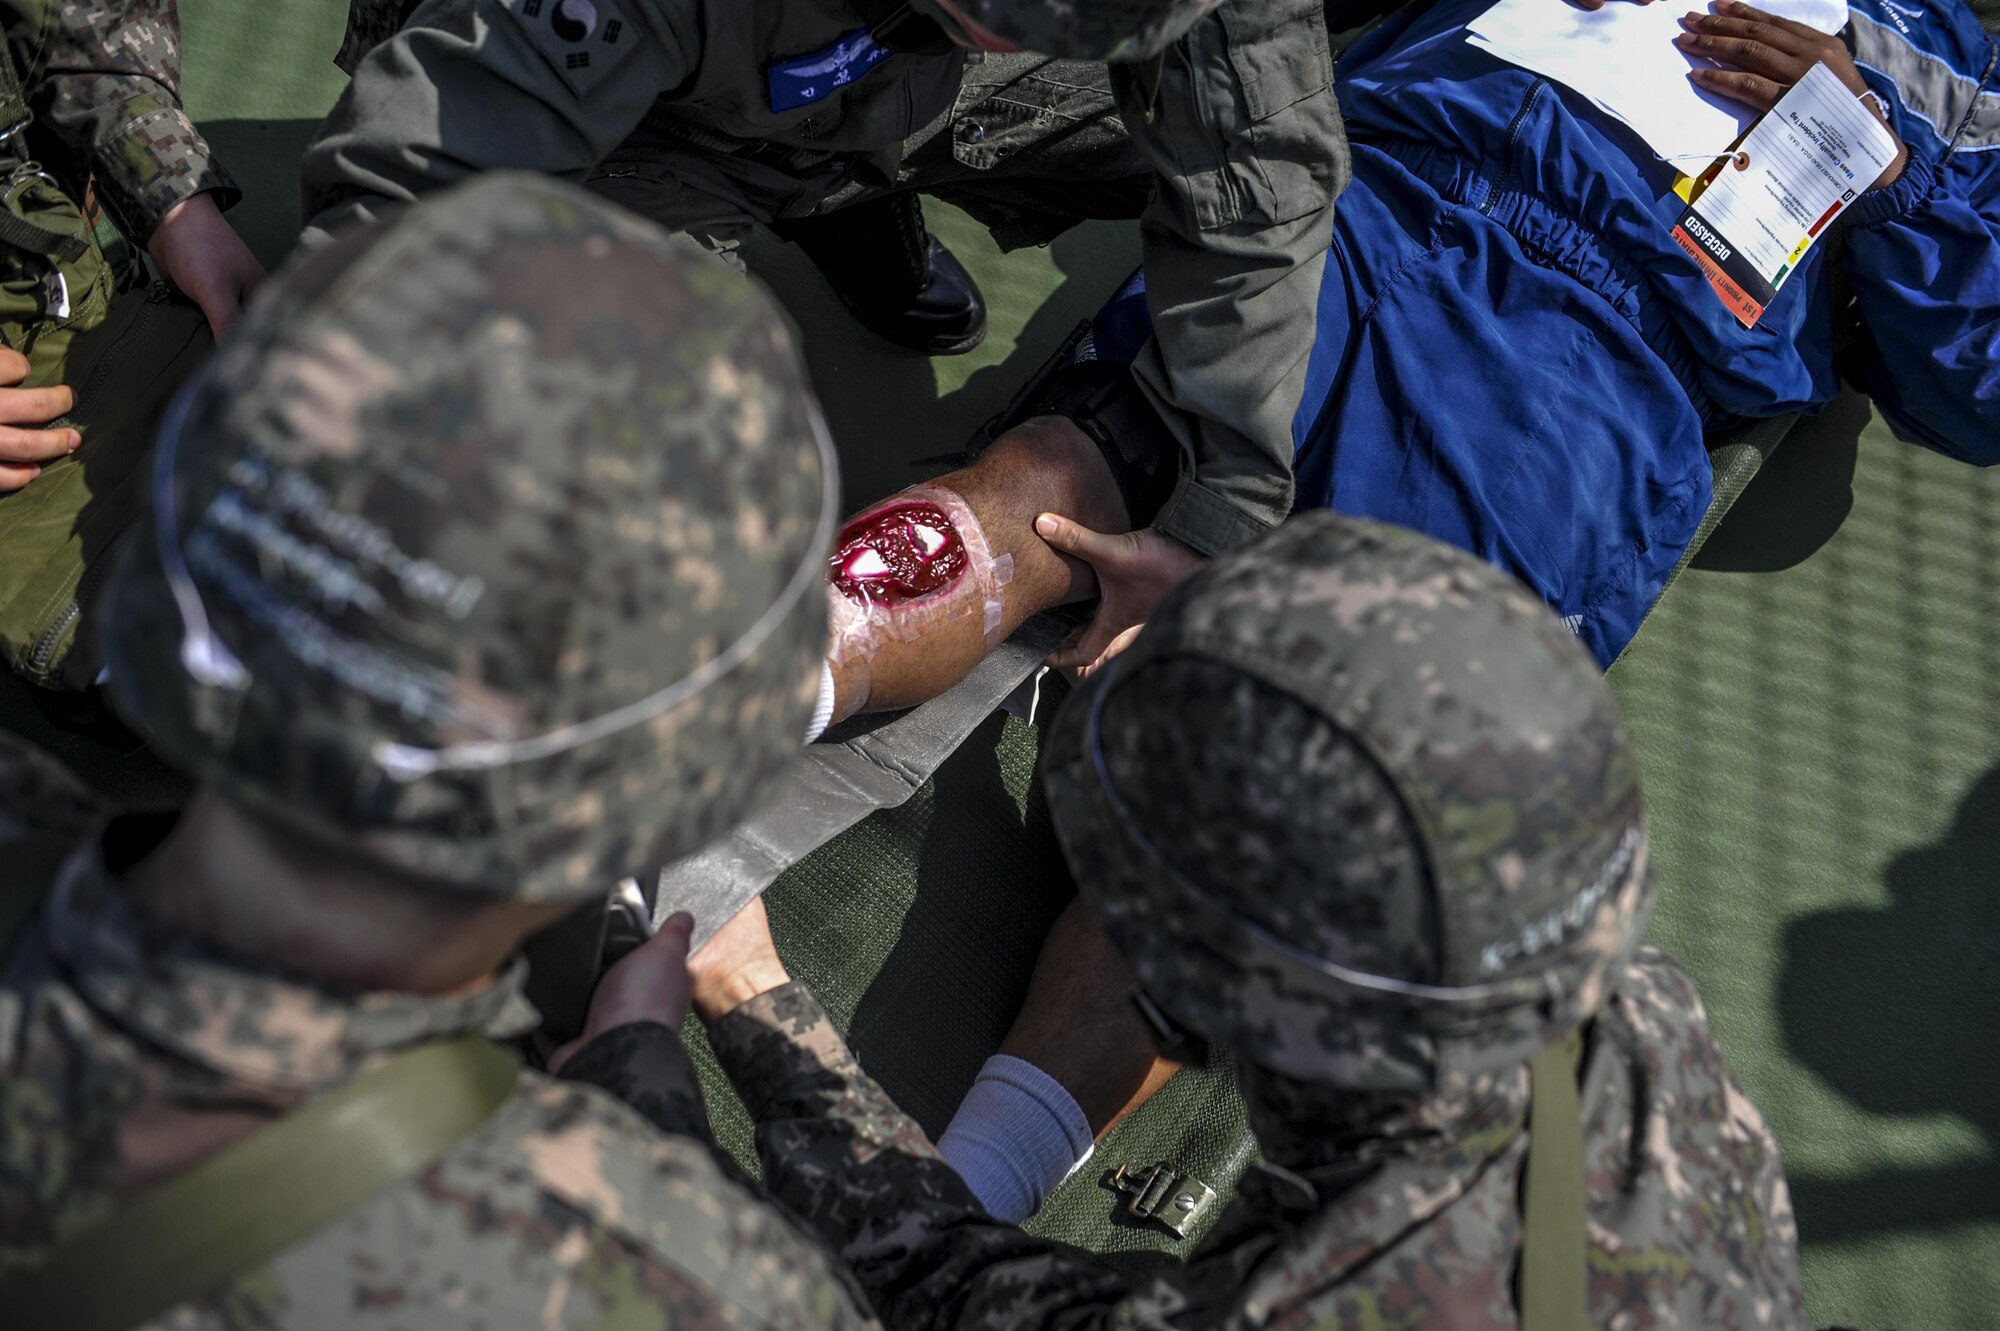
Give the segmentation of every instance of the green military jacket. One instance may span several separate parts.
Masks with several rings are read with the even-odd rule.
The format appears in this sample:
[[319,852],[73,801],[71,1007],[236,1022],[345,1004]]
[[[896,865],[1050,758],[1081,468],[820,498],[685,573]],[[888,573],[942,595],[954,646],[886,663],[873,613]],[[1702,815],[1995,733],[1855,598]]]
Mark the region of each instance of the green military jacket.
[[[323,234],[477,171],[509,166],[583,177],[644,123],[721,152],[751,152],[756,193],[752,214],[799,217],[857,180],[923,186],[896,173],[906,145],[947,128],[966,80],[967,53],[896,54],[865,68],[828,64],[837,89],[795,106],[773,89],[774,65],[833,48],[864,26],[846,0],[429,0],[364,59],[302,167],[310,237]],[[1167,52],[1156,89],[1128,68],[1112,67],[1123,122],[1154,171],[1157,190],[1141,221],[1155,337],[1136,363],[1137,378],[1182,446],[1181,480],[1154,526],[1204,553],[1221,553],[1281,520],[1292,505],[1292,418],[1301,397],[1335,196],[1349,178],[1321,0],[1227,0]],[[952,138],[958,163],[977,169],[1049,130],[1033,105],[1014,107],[1022,123]],[[398,0],[362,5],[400,18]]]
[[[1300,1173],[1260,1164],[1245,1175],[1238,1196],[1186,1265],[1134,1283],[1083,1254],[990,1219],[909,1118],[864,1074],[812,996],[796,983],[750,1000],[711,1031],[716,1052],[754,1117],[768,1187],[845,1255],[890,1331],[1032,1331],[1036,1328],[1317,1331],[1520,1331],[1513,1286],[1521,1245],[1521,1179],[1529,1145],[1527,1070],[1468,1079],[1388,1120],[1359,1126],[1315,1119],[1317,1165]],[[1693,1331],[1805,1328],[1795,1223],[1774,1137],[1728,1074],[1688,976],[1650,944],[1624,972],[1591,1030],[1581,1086],[1588,1204],[1588,1324]]]
[[[874,1326],[831,1259],[692,1135],[669,1135],[599,1088],[524,1070],[512,1099],[420,1173],[388,1188],[268,1263],[153,1323],[176,1328],[545,1328],[650,1327],[812,1330]],[[197,1162],[388,1053],[421,1041],[464,1034],[518,1035],[538,1021],[522,993],[523,968],[459,998],[336,991],[284,973],[280,959],[258,968],[216,955],[138,912],[118,887],[110,865],[143,849],[158,831],[131,819],[101,827],[61,864],[38,916],[0,960],[0,1280],[114,1210],[121,1201]],[[706,1132],[686,1055],[666,1027],[634,1025],[609,1033],[641,1036],[597,1060],[618,1078],[644,1070],[641,1109],[689,1132]],[[19,842],[79,826],[76,789],[0,735],[0,856]],[[11,895],[43,888],[7,875],[2,889]]]

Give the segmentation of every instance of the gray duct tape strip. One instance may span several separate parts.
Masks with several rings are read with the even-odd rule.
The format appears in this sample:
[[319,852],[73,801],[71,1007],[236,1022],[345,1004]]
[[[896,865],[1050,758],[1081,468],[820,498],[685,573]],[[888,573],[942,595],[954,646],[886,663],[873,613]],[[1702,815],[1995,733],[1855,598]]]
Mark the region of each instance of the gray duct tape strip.
[[897,715],[855,718],[808,747],[781,779],[764,808],[721,840],[662,869],[653,898],[656,923],[677,910],[691,911],[697,920],[692,944],[697,947],[793,865],[875,811],[902,805],[972,733],[1034,672],[1077,622],[1061,612],[1047,612],[1028,621],[956,686],[927,703]]

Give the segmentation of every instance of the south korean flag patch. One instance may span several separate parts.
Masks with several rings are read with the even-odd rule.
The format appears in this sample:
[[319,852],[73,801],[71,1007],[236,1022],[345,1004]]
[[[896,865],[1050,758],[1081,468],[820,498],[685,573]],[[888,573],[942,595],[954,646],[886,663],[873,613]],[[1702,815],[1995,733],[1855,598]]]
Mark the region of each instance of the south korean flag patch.
[[645,35],[622,11],[618,0],[505,0],[505,7],[576,97],[585,98]]

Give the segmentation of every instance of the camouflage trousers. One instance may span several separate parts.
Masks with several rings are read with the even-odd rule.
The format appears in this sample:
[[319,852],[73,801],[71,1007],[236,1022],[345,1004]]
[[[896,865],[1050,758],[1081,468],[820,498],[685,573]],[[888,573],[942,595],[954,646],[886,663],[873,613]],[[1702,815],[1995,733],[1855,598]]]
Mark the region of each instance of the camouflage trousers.
[[759,225],[777,228],[897,191],[921,191],[962,208],[988,227],[1003,250],[1045,243],[1084,219],[1137,217],[1149,199],[1154,175],[1120,120],[1105,65],[1022,54],[972,60],[954,105],[902,144],[879,154],[826,153],[771,144],[743,144],[708,134],[665,112],[657,112],[597,169],[588,183],[593,190],[671,229],[686,232],[726,257]]

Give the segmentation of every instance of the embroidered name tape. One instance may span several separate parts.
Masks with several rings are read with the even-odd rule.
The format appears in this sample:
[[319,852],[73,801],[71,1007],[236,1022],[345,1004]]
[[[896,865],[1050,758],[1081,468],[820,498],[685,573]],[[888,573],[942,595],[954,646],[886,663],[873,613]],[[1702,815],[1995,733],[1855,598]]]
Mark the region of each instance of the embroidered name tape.
[[847,34],[823,49],[766,66],[769,108],[774,112],[785,112],[818,102],[857,80],[895,53],[877,41],[866,28]]

